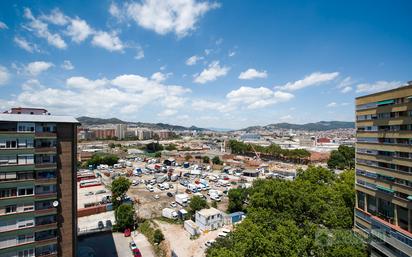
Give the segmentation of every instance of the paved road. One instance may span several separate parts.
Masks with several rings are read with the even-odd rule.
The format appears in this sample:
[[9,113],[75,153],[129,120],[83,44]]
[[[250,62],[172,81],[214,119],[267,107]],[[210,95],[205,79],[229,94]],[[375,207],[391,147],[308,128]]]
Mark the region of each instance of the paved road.
[[140,250],[143,257],[154,257],[156,256],[153,250],[153,247],[144,235],[138,232],[133,232],[132,235],[132,237],[136,244]]

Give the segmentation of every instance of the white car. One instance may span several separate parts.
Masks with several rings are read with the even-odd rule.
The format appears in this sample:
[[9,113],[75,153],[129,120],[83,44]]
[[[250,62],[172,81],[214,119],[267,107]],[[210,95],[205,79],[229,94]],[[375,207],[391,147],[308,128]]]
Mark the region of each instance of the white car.
[[154,190],[153,186],[149,185],[145,188],[147,188],[149,192],[154,192]]
[[136,180],[133,180],[132,183],[133,186],[136,186],[140,183]]
[[159,195],[155,195],[154,197],[155,199],[159,199],[160,198]]
[[170,207],[174,208],[178,207],[177,206],[176,202],[172,202],[171,204],[170,202]]
[[211,194],[210,197],[210,199],[215,201],[220,202],[221,200],[219,196],[215,194]]
[[222,229],[222,233],[223,233],[227,234],[231,232],[229,229]]
[[225,238],[223,237],[227,237],[227,234],[222,232],[218,234],[218,237]]
[[209,247],[217,241],[214,240],[209,240],[205,242],[205,246],[208,247]]

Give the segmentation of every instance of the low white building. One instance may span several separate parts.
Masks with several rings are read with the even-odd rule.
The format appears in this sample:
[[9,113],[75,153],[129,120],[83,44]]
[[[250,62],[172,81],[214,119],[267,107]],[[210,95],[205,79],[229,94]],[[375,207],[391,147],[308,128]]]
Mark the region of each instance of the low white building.
[[195,219],[196,225],[198,225],[199,226],[201,230],[215,230],[224,225],[223,215],[221,211],[212,207],[212,208],[207,209],[203,209],[199,211],[196,212]]

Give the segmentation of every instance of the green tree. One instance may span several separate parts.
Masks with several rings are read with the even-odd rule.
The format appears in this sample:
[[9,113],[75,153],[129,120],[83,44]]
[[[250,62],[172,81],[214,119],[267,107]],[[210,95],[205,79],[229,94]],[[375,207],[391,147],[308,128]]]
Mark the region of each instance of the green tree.
[[203,163],[208,164],[210,163],[210,158],[207,156],[203,156],[202,159],[203,159]]
[[243,204],[247,197],[247,191],[246,189],[238,188],[233,188],[235,189],[230,189],[228,192],[229,203],[228,206],[228,212],[231,213],[239,211],[244,211]]
[[156,229],[153,234],[153,238],[154,242],[158,244],[164,240],[164,236],[161,230],[160,229]]
[[156,152],[154,156],[156,157],[154,158],[160,158],[162,155],[160,151]]
[[165,149],[166,150],[170,151],[177,150],[177,148],[175,144],[170,144],[166,146]]
[[214,156],[212,159],[212,163],[217,165],[221,165],[222,163],[222,162],[219,157],[220,156]]
[[198,211],[205,208],[209,208],[209,207],[206,200],[203,198],[199,196],[193,196],[189,204],[190,211],[191,215],[194,215],[196,211]]
[[121,204],[115,211],[116,225],[120,231],[124,231],[127,228],[133,228],[134,224],[134,210],[131,204]]
[[113,148],[111,149],[115,148],[116,145],[114,143],[110,143],[108,144],[109,148]]
[[343,145],[339,146],[338,150],[333,150],[327,163],[329,168],[334,169],[342,169],[340,170],[347,169],[353,169],[355,165],[355,149],[356,148]]
[[115,155],[111,154],[96,153],[98,154],[94,154],[90,160],[88,160],[87,165],[92,165],[96,166],[101,164],[105,164],[111,166],[112,166],[117,163],[119,159],[120,158]]
[[146,145],[146,151],[150,153],[152,153],[164,150],[163,146],[157,142],[153,142]]
[[120,206],[122,202],[126,195],[126,193],[129,189],[131,184],[130,180],[124,177],[119,177],[114,180],[113,180],[111,185],[112,199],[114,209],[115,209]]

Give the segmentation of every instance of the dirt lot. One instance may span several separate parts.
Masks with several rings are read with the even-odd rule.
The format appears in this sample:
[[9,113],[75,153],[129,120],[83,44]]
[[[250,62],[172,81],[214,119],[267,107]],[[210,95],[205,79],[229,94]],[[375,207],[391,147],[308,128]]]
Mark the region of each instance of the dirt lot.
[[[221,232],[223,228],[205,233],[201,234],[197,239],[190,239],[190,236],[188,232],[184,230],[183,225],[179,225],[171,224],[161,221],[156,220],[155,222],[157,223],[165,236],[165,239],[169,242],[171,249],[175,252],[177,256],[182,257],[201,257],[205,256],[205,252],[206,248],[205,243],[207,241],[216,239],[217,235]],[[223,227],[230,229],[232,228],[228,226]]]

